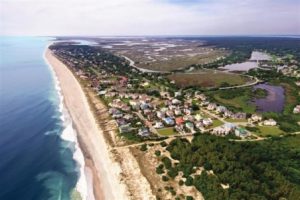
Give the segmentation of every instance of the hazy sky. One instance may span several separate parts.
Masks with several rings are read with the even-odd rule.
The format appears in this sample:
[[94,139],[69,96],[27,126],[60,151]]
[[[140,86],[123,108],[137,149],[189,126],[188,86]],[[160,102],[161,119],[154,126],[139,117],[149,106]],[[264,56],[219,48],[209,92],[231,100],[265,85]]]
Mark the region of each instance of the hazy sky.
[[241,35],[266,34],[300,34],[300,0],[0,0],[0,35],[212,35]]

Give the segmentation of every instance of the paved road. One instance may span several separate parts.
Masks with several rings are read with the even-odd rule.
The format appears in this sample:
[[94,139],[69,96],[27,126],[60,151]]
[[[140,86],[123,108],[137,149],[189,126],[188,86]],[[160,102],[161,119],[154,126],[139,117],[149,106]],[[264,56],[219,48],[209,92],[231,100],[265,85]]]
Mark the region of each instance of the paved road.
[[144,122],[148,127],[152,133],[159,135],[158,131],[154,128],[150,122],[145,118],[144,117],[140,112],[134,112],[143,122],[144,120]]

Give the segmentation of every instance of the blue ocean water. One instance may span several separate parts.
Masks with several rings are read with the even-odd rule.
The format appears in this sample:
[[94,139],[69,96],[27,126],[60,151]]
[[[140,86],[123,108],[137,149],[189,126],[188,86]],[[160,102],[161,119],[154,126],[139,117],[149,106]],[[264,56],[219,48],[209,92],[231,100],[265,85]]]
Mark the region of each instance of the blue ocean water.
[[43,53],[50,38],[24,37],[0,37],[0,200],[42,200],[47,199],[64,200],[70,199],[70,194],[76,185],[79,175],[77,163],[73,158],[75,146],[74,142],[64,140],[60,137],[64,127],[59,108],[60,99],[55,88],[55,83],[50,69],[43,59]]

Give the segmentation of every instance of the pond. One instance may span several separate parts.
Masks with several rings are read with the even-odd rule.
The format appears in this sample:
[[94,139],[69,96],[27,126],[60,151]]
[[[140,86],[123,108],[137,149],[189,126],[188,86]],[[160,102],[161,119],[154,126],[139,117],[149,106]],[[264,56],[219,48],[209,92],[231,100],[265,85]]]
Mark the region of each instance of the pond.
[[260,67],[259,66],[259,61],[266,61],[271,59],[271,57],[269,54],[262,52],[257,51],[253,51],[251,55],[251,57],[248,61],[241,63],[237,63],[225,65],[226,66],[220,68],[223,69],[227,71],[237,71],[246,72],[251,69]]
[[230,64],[223,67],[220,69],[223,69],[227,71],[245,71],[245,72],[251,69],[256,68],[258,67],[258,63],[256,62],[252,62],[248,61],[246,62],[240,63]]
[[281,86],[276,86],[263,83],[264,84],[259,84],[254,86],[253,88],[255,89],[260,88],[265,90],[269,93],[268,94],[266,97],[262,98],[257,98],[252,100],[253,102],[256,106],[258,112],[275,112],[279,113],[283,111],[284,107],[285,99],[284,88]]

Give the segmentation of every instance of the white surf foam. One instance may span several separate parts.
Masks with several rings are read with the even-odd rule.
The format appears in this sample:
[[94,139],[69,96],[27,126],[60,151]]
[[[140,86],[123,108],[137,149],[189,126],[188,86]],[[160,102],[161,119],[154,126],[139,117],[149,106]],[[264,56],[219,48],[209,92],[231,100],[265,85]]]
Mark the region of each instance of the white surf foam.
[[93,197],[93,190],[92,192],[93,187],[88,187],[88,185],[92,185],[92,183],[88,183],[88,181],[92,181],[92,179],[88,178],[87,177],[85,171],[85,162],[83,154],[80,148],[78,143],[76,130],[73,127],[72,120],[68,111],[64,105],[63,100],[63,96],[61,90],[59,81],[52,67],[48,61],[45,56],[46,51],[50,45],[48,45],[44,53],[44,59],[46,63],[49,67],[54,79],[55,89],[59,98],[59,111],[61,114],[60,119],[63,121],[64,129],[61,134],[61,138],[66,141],[74,142],[75,146],[75,150],[73,153],[73,159],[77,162],[79,169],[79,177],[76,185],[76,189],[80,194],[83,200],[88,200],[93,199],[95,198],[90,196],[92,195]]

